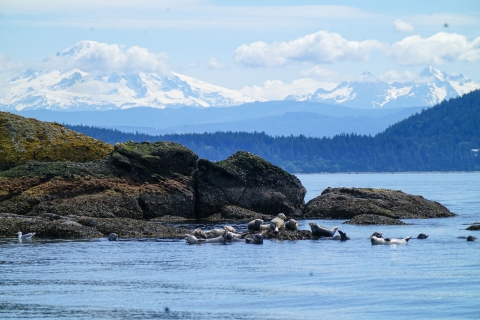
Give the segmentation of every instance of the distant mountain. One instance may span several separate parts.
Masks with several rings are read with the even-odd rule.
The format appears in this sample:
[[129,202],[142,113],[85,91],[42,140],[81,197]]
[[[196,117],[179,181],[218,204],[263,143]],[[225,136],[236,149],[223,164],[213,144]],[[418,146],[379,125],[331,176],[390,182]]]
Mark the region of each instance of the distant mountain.
[[461,74],[457,76],[452,76],[432,67],[427,67],[420,73],[420,77],[425,80],[422,82],[404,82],[406,83],[395,82],[390,84],[376,79],[372,74],[365,72],[362,76],[362,80],[343,82],[333,89],[329,91],[323,89],[319,89],[312,94],[304,96],[288,96],[286,100],[308,101],[325,103],[329,104],[346,106],[356,108],[393,108],[419,106],[432,106],[446,99],[454,98],[480,88],[480,82],[475,82],[465,77]]
[[275,136],[302,135],[314,137],[329,137],[343,133],[369,134],[374,135],[384,130],[389,126],[421,110],[422,108],[356,109],[311,102],[283,101],[272,101],[268,102],[256,102],[225,108],[193,108],[189,107],[160,109],[150,108],[131,108],[123,110],[91,111],[77,111],[67,112],[61,111],[41,110],[13,111],[20,115],[46,121],[53,121],[73,125],[85,125],[117,129],[126,132],[139,132],[153,135],[173,133],[198,133],[224,131],[263,132]]
[[303,136],[281,136],[274,137],[265,133],[225,132],[186,134],[171,134],[159,136],[149,136],[142,134],[130,134],[108,129],[102,129],[83,126],[68,126],[72,129],[111,143],[128,140],[143,141],[172,141],[180,143],[191,149],[202,158],[213,160],[222,160],[239,150],[252,152],[292,173],[337,172],[394,172],[417,171],[480,171],[480,159],[478,150],[480,149],[480,89],[457,98],[448,100],[414,115],[391,126],[382,133],[372,136],[352,134],[343,134],[330,138],[311,138]]
[[[54,69],[29,69],[9,80],[9,92],[0,99],[0,110],[31,110],[38,109],[61,110],[100,110],[123,109],[135,107],[150,107],[159,108],[184,106],[199,107],[228,107],[258,100],[247,96],[237,91],[228,89],[173,72],[163,75],[156,73],[139,72],[135,73],[115,72],[100,74],[96,72],[87,72],[77,68],[66,71]],[[74,46],[57,55],[56,59],[60,59],[66,65],[99,44],[92,41],[81,41]]]

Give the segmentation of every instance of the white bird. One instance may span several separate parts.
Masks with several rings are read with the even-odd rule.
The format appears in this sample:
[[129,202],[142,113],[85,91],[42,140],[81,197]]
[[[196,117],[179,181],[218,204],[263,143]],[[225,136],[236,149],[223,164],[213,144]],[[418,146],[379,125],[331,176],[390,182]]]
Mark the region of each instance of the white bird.
[[18,238],[19,240],[30,239],[36,234],[35,232],[26,234],[24,235],[23,236],[21,231],[19,231],[18,234]]

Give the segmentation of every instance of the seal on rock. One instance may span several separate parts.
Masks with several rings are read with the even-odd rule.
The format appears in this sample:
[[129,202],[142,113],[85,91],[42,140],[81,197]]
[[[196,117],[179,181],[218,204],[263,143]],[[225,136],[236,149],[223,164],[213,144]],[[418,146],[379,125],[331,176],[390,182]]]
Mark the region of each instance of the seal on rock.
[[370,238],[371,244],[374,245],[391,245],[395,244],[402,245],[407,244],[410,239],[411,239],[411,236],[399,239],[389,238],[380,238],[376,236],[372,235]]
[[248,230],[260,231],[262,225],[264,221],[261,219],[256,219],[254,220],[249,222],[248,225]]
[[309,223],[311,230],[313,236],[326,237],[333,237],[338,228],[338,226],[336,226],[332,229],[329,229],[325,227],[321,226],[314,222],[310,222],[312,223]]
[[199,228],[195,228],[197,229],[193,230],[191,234],[196,237],[200,237],[204,239],[207,239],[207,237],[206,233]]
[[426,239],[428,238],[428,234],[422,233],[420,233],[417,237],[417,239]]
[[284,213],[279,213],[276,218],[272,219],[271,222],[272,223],[274,223],[278,229],[282,228],[284,225],[285,221],[287,218]]
[[117,241],[118,239],[118,235],[115,233],[110,233],[108,236],[108,241]]
[[298,230],[298,222],[296,220],[292,219],[288,220],[285,224],[285,227],[288,229],[293,231]]

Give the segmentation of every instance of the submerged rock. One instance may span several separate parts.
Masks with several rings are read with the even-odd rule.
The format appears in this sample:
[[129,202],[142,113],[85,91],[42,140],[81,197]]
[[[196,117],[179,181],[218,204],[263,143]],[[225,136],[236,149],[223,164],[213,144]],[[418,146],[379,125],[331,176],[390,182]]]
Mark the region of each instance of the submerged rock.
[[328,188],[323,191],[321,195],[311,200],[305,205],[304,214],[305,218],[338,219],[350,219],[358,215],[368,215],[381,216],[393,219],[412,219],[431,218],[451,217],[456,216],[445,207],[438,202],[426,200],[421,196],[407,194],[401,191],[383,189],[361,188]]

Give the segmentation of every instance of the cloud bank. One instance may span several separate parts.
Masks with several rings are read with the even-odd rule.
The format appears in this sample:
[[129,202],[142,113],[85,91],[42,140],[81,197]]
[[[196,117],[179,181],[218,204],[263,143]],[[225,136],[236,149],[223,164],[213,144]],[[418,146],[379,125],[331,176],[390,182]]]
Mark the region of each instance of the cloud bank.
[[465,36],[454,33],[441,32],[427,38],[423,38],[418,35],[407,37],[400,41],[393,44],[391,48],[391,55],[399,65],[420,65],[431,64],[440,65],[449,62],[457,61],[474,63],[480,61],[480,36],[470,42]]
[[[325,31],[320,31],[315,33],[286,42],[274,42],[269,44],[261,41],[241,45],[233,52],[233,61],[243,67],[255,68],[260,67],[277,67],[302,62],[322,64],[345,61],[366,61],[372,51],[379,51],[391,58],[399,65],[440,65],[448,62],[457,61],[474,63],[480,60],[480,36],[470,42],[465,36],[454,33],[440,32],[428,38],[424,38],[418,35],[410,36],[392,44],[382,43],[377,40],[351,41],[344,38],[339,34]],[[399,29],[410,30],[409,25],[400,20]]]
[[244,67],[272,67],[283,66],[292,63],[299,62],[330,63],[338,61],[364,61],[368,59],[370,51],[375,50],[382,50],[385,46],[377,40],[353,41],[347,40],[337,33],[332,33],[325,31],[318,31],[318,32],[287,42],[276,42],[269,44],[262,41],[242,45],[234,51],[233,61]]
[[91,73],[105,73],[114,72],[137,73],[137,72],[158,73],[163,75],[168,74],[168,70],[166,62],[168,55],[164,53],[153,53],[144,48],[134,46],[127,48],[114,44],[101,43],[92,41],[80,41],[70,48],[42,62],[43,65],[60,70],[65,70],[77,69]]

